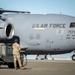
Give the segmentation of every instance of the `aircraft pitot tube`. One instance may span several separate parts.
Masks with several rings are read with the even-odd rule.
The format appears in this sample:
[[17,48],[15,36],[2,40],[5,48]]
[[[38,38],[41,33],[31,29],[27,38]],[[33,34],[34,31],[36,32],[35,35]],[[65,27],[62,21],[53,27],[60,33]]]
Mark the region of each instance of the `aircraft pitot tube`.
[[0,20],[0,40],[3,39],[11,39],[14,35],[14,27],[11,23],[5,22],[4,21]]

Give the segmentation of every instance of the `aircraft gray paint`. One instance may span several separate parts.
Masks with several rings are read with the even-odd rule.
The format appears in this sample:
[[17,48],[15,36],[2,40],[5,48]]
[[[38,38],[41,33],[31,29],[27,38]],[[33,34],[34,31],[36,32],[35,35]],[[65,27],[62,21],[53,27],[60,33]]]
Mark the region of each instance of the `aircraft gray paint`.
[[[0,18],[1,16],[0,23],[0,36],[1,40],[4,39],[8,39],[8,40],[13,38],[13,36],[18,36],[20,40],[20,46],[22,49],[26,49],[26,53],[29,54],[52,54],[67,53],[73,51],[75,48],[75,17],[59,14],[32,14],[28,12],[20,11],[16,11],[6,10],[0,9],[0,14],[1,12]],[[11,12],[14,14],[2,14],[5,12]]]
[[[75,45],[74,47],[75,41],[75,31],[74,27],[71,27],[71,25],[75,25],[75,19],[74,17],[58,14],[59,15],[55,14],[33,14],[21,13],[17,13],[15,14],[2,14],[1,17],[6,20],[4,21],[3,21],[4,23],[8,23],[13,26],[14,26],[14,32],[15,34],[13,35],[19,36],[20,40],[21,49],[22,48],[27,48],[28,51],[46,51],[51,52],[49,51],[54,51],[54,53],[58,51],[58,52],[65,51],[71,51],[75,49]],[[2,23],[2,19],[1,22]]]

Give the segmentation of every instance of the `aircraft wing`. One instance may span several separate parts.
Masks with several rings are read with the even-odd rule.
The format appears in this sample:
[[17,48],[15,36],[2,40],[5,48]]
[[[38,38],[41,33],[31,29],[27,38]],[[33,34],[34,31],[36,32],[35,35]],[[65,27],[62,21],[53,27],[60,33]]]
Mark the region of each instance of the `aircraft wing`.
[[9,10],[5,10],[1,8],[0,9],[0,14],[7,12],[18,13],[31,13],[28,11],[19,11]]

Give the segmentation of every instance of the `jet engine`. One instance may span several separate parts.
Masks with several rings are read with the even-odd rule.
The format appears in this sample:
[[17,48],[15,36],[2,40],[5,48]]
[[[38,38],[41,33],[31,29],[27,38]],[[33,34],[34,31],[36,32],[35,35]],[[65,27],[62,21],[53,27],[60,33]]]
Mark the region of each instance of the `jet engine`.
[[11,39],[13,37],[14,33],[14,27],[11,23],[2,21],[1,19],[0,21],[0,40],[3,39]]

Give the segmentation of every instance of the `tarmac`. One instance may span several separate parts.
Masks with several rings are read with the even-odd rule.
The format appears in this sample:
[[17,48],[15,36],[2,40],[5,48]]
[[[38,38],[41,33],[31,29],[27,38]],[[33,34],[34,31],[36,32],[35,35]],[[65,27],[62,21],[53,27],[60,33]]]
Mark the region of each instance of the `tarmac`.
[[24,70],[16,69],[18,70],[13,69],[9,69],[8,66],[4,65],[3,64],[0,68],[0,75],[75,75],[75,61],[69,60],[29,60],[27,61],[28,63],[27,64],[24,68]]

